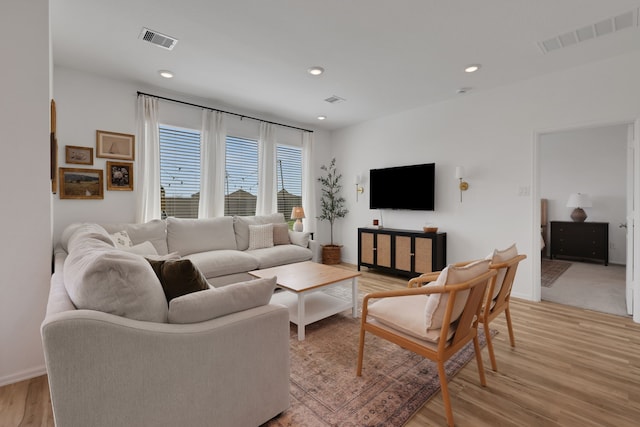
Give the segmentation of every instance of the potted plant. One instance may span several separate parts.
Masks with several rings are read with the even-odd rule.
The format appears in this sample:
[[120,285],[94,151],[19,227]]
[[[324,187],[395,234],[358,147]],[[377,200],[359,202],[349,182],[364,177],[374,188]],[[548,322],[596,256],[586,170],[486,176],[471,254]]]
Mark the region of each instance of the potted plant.
[[339,194],[342,188],[341,181],[342,175],[337,172],[335,165],[335,158],[333,158],[328,166],[322,165],[320,169],[326,173],[317,179],[321,184],[321,213],[317,218],[321,220],[327,220],[330,224],[330,245],[323,245],[323,264],[336,264],[340,263],[341,255],[341,245],[334,245],[333,235],[334,223],[337,219],[345,217],[348,211],[345,207],[345,199]]

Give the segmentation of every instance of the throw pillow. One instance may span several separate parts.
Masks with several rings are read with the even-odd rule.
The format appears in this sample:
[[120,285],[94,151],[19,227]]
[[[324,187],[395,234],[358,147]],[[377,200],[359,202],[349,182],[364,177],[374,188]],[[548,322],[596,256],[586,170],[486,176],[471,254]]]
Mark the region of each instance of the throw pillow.
[[134,246],[131,239],[127,232],[123,230],[109,235],[111,237],[118,248],[130,248]]
[[291,243],[302,247],[307,248],[309,245],[310,233],[306,232],[298,232],[290,230],[289,231],[289,236]]
[[264,224],[262,225],[249,225],[249,245],[248,250],[258,249],[272,247],[274,246],[273,237],[273,224]]
[[287,223],[278,223],[273,225],[273,245],[283,245],[291,243],[289,236],[289,227]]
[[269,303],[276,285],[276,277],[246,281],[225,286],[218,288],[214,288],[195,294],[185,295],[171,300],[169,304],[169,323],[177,323],[181,324],[201,322],[213,319],[233,313],[265,305]]
[[174,298],[194,292],[210,289],[208,283],[203,275],[193,264],[189,259],[155,261],[150,259],[147,259],[160,282],[164,291],[168,303]]
[[139,244],[130,246],[123,246],[118,248],[127,252],[136,254],[144,256],[157,256],[158,254],[156,249],[150,241],[146,241]]
[[[504,250],[500,250],[496,249],[493,253],[491,259],[491,264],[499,264],[505,262],[518,255],[518,251],[515,243]],[[492,297],[492,300],[497,297],[502,287],[506,273],[506,268],[503,268],[498,271],[495,277],[495,284]]]
[[[449,284],[455,284],[464,282],[488,271],[490,263],[488,260],[480,260],[469,264],[463,267],[449,266],[443,270],[437,280],[424,286],[443,286]],[[425,308],[426,325],[427,331],[430,329],[438,329],[442,327],[449,296],[445,294],[430,294]],[[469,290],[457,297],[451,317],[451,322],[457,320],[464,308]]]

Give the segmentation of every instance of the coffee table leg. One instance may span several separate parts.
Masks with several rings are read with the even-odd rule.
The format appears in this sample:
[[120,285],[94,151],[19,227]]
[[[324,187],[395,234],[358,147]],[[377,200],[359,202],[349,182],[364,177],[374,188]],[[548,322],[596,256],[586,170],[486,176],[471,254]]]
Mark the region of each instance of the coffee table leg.
[[298,304],[297,308],[298,312],[298,340],[302,342],[305,338],[305,303],[304,299],[305,295],[304,293],[299,293],[297,300]]
[[356,318],[358,317],[358,282],[357,277],[353,277],[355,278],[352,278],[352,306],[353,304],[352,313],[353,317]]

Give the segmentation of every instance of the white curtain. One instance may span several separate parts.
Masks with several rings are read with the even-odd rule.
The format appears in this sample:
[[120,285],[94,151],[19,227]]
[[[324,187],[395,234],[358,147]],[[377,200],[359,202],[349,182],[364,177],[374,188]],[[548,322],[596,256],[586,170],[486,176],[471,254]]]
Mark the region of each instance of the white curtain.
[[302,132],[302,203],[305,214],[303,221],[303,230],[310,232],[316,232],[316,212],[315,177],[313,159],[313,132]]
[[137,161],[138,175],[137,206],[136,219],[139,224],[155,219],[161,219],[160,168],[158,112],[158,99],[144,95],[139,95],[137,101],[137,138],[138,152]]
[[199,218],[207,218],[224,216],[224,191],[225,169],[225,149],[226,131],[224,121],[224,113],[208,110],[203,110],[202,117],[201,144],[201,166],[200,181]]
[[270,123],[260,122],[259,152],[258,163],[259,173],[258,192],[256,206],[256,215],[265,215],[277,212],[277,194],[275,162],[276,136],[276,127]]

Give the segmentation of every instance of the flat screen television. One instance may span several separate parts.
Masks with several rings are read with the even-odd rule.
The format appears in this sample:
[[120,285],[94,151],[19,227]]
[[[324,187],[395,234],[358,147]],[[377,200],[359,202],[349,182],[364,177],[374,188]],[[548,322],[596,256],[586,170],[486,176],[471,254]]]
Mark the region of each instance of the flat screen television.
[[435,163],[411,165],[370,170],[369,182],[370,196],[370,209],[379,209],[418,210],[434,211],[435,187]]

